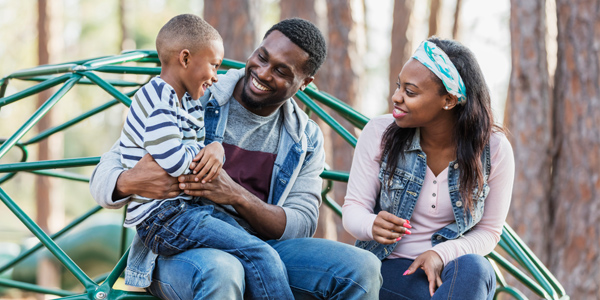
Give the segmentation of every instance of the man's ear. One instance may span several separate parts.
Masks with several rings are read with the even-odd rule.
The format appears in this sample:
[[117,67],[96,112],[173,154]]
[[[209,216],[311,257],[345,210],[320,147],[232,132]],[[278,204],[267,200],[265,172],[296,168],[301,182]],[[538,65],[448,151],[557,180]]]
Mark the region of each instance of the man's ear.
[[445,96],[445,100],[444,109],[446,110],[450,110],[455,107],[458,103],[458,99],[456,96],[449,93]]
[[187,68],[189,63],[190,58],[191,60],[191,55],[189,50],[188,49],[184,49],[179,52],[179,54],[178,59],[179,63],[182,67]]
[[314,80],[314,76],[309,76],[311,77],[306,77],[303,81],[302,86],[301,84],[300,90],[302,91]]

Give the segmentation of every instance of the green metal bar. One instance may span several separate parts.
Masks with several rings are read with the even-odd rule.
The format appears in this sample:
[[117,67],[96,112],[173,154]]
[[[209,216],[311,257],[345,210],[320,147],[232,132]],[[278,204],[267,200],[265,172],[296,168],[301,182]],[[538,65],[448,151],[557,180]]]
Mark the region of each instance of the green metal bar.
[[56,76],[50,79],[39,84],[33,86],[9,96],[0,99],[0,107],[4,106],[37,93],[55,86],[66,81],[73,76],[70,73],[59,76]]
[[542,275],[540,271],[533,263],[521,248],[520,248],[518,243],[509,234],[510,238],[505,239],[505,241],[512,250],[523,264],[522,266],[528,270],[529,272],[541,286],[553,299],[558,299],[557,294],[550,284],[547,280],[545,276]]
[[61,296],[71,296],[77,294],[69,291],[46,288],[41,287],[37,285],[13,280],[0,278],[0,286],[12,287],[20,289],[39,293],[43,294],[47,294]]
[[81,66],[88,68],[95,68],[106,65],[110,65],[115,64],[138,60],[149,56],[149,54],[145,52],[141,51],[137,51],[119,55],[115,56],[111,56],[99,59],[91,60]]
[[131,105],[131,99],[118,90],[94,73],[92,72],[83,72],[80,74],[84,75],[93,82],[95,83],[110,94],[117,100],[124,104],[128,107]]
[[[8,78],[4,78],[0,79],[0,99],[4,97],[9,80]],[[3,105],[0,105],[0,109],[1,107]]]
[[332,117],[327,113],[305,94],[303,92],[299,91],[296,95],[298,98],[316,114],[354,148],[356,146],[357,138],[355,137]]
[[[95,207],[83,215],[78,218],[74,220],[62,229],[49,237],[54,240],[60,237],[67,232],[85,220],[89,217],[102,209],[99,205]],[[40,249],[44,245],[41,243],[39,243],[34,246],[21,254],[3,266],[0,267],[0,274],[11,268],[15,265]]]
[[221,65],[222,68],[229,68],[240,69],[245,67],[245,63],[229,59],[224,59]]
[[516,268],[507,260],[496,252],[494,250],[487,256],[492,259],[501,266],[518,280],[539,296],[545,299],[552,299],[548,293],[536,282],[523,273],[522,271]]
[[107,73],[130,74],[154,75],[159,75],[161,71],[161,67],[149,67],[127,66],[114,66],[102,66],[92,69],[93,71]]
[[158,55],[156,50],[144,50],[137,49],[133,50],[125,50],[121,52],[121,55],[129,54],[134,53],[141,53],[147,56],[143,57],[146,58],[158,58]]
[[537,267],[543,275],[549,282],[561,297],[567,295],[564,289],[557,279],[553,275],[545,266],[533,252],[520,238],[509,225],[505,223],[504,228],[504,232],[507,232],[518,245]]
[[41,66],[24,70],[18,71],[9,75],[8,78],[18,78],[38,76],[47,75],[52,75],[54,74],[71,72],[79,65],[70,63],[72,64],[45,65]]
[[156,298],[149,294],[140,292],[134,292],[117,290],[113,290],[110,295],[110,298],[116,300],[158,300],[160,299]]
[[50,251],[84,286],[87,291],[96,287],[96,285],[72,260],[35,222],[28,217],[26,213],[19,208],[10,198],[0,186],[0,198],[13,213],[46,247]]
[[0,165],[0,173],[6,172],[23,171],[30,171],[47,169],[64,168],[90,166],[96,165],[99,161],[101,157],[85,157],[83,158],[77,158],[57,160],[52,160],[32,162],[22,162],[18,163],[4,164]]
[[[108,102],[93,109],[92,109],[85,113],[66,122],[61,125],[48,129],[27,141],[23,144],[27,145],[38,142],[57,132],[61,131],[74,125],[84,120],[113,106],[119,103],[116,99],[113,99]],[[124,94],[128,97],[133,96],[138,89]]]
[[[124,256],[127,247],[126,243],[127,239],[127,228],[124,226],[122,226],[121,231],[120,252],[119,250],[120,255]],[[123,212],[123,222],[125,222],[127,211],[127,209],[124,209]]]
[[323,200],[327,206],[331,208],[337,215],[341,217],[342,213],[341,206],[327,195],[331,190],[333,186],[333,181],[329,180],[328,180],[325,188],[321,193]]
[[112,288],[116,281],[124,270],[127,264],[127,260],[129,253],[129,249],[127,249],[116,265],[108,276],[107,278],[102,285],[103,286],[105,285]]
[[528,298],[521,292],[513,287],[498,287],[495,292],[494,299],[498,299],[497,298],[501,293],[505,293],[510,295],[519,300],[527,300]]
[[67,81],[61,88],[42,105],[22,127],[18,129],[16,133],[12,136],[4,143],[0,147],[0,158],[4,156],[19,140],[24,135],[56,104],[64,95],[68,90],[70,90],[81,77],[80,75],[74,74],[72,78]]
[[337,171],[331,170],[325,170],[320,174],[321,178],[344,182],[348,182],[349,178],[349,176],[348,172]]
[[[110,79],[105,80],[112,85],[114,86],[127,87],[136,87],[141,85],[140,83],[122,80]],[[36,77],[24,78],[21,80],[28,81],[43,81],[55,78],[58,76],[38,76]],[[77,84],[80,85],[94,85],[96,84],[89,80],[84,78],[80,80]]]
[[355,126],[361,129],[368,123],[369,119],[365,116],[359,113],[350,106],[345,103],[326,93],[311,89],[305,89],[305,93],[312,98],[329,107],[341,115]]
[[90,178],[76,173],[71,172],[59,171],[42,170],[39,170],[30,172],[39,175],[52,177],[66,179],[74,181],[87,182],[89,182]]
[[[26,146],[21,143],[16,143],[15,146],[17,146],[22,151],[21,162],[25,162],[27,160],[28,156],[28,152]],[[0,184],[8,180],[16,175],[16,172],[13,172],[0,177]],[[4,143],[7,140],[3,139],[0,139],[0,144]]]

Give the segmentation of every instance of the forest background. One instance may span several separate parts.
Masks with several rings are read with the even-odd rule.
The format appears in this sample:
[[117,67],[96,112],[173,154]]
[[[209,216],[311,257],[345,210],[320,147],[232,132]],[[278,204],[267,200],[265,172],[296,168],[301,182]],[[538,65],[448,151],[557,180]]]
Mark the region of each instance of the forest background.
[[[34,66],[117,54],[124,50],[153,49],[156,33],[169,18],[181,13],[192,13],[202,16],[218,30],[224,38],[226,58],[244,61],[260,42],[265,31],[282,18],[301,17],[316,23],[328,39],[328,58],[314,80],[317,86],[371,117],[389,112],[390,97],[397,74],[417,45],[431,35],[457,39],[475,53],[490,88],[496,121],[507,127],[515,154],[516,166],[515,186],[508,222],[564,286],[572,299],[600,299],[600,155],[600,0],[500,0],[429,0],[425,1],[403,0],[231,0],[215,1],[117,0],[103,1],[81,0],[0,0],[0,77]],[[22,173],[1,186],[46,231],[54,232],[78,215],[95,205],[86,184],[67,184],[62,181]],[[29,155],[41,160],[102,155],[118,139],[125,112],[125,106],[116,106],[62,133],[54,135]],[[25,138],[70,118],[105,101],[107,95],[96,87],[72,90]],[[10,137],[48,96],[46,92],[35,99],[0,109],[0,138]],[[336,170],[349,170],[353,149],[321,123],[326,139],[327,164]],[[26,244],[31,235],[4,206],[0,204],[0,242]],[[323,205],[316,236],[350,243],[354,240],[343,230],[340,218]],[[346,186],[336,183],[334,194],[336,201],[342,205]],[[22,81],[9,85],[7,96],[31,85]],[[0,163],[16,162],[18,155],[12,151]],[[93,168],[81,168],[74,171],[89,176]]]

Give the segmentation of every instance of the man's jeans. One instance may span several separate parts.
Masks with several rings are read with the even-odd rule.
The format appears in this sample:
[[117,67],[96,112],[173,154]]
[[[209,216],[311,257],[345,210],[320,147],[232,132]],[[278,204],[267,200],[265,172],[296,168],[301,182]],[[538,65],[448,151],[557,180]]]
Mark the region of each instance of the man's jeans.
[[[221,250],[234,256],[241,264],[249,297],[253,299],[294,299],[289,286],[285,267],[279,258],[278,254],[270,245],[258,238],[246,232],[231,216],[219,211],[215,211],[213,205],[203,205],[194,202],[181,200],[172,200],[162,205],[141,223],[137,227],[137,232],[145,245],[155,253],[168,259],[189,249],[204,248],[211,248]],[[185,280],[187,279],[176,273],[178,280]]]
[[428,278],[423,270],[419,269],[411,275],[402,275],[408,268],[412,264],[413,260],[407,259],[387,259],[382,262],[382,273],[384,281],[380,294],[380,300],[393,299],[410,299],[414,300],[427,299],[443,299],[480,300],[485,299],[492,300],[494,295],[496,280],[494,271],[491,265],[483,256],[471,254],[461,256],[447,264],[444,268],[441,274],[442,285],[436,290],[433,297],[430,296]]
[[[302,238],[282,241],[267,241],[278,254],[286,269],[290,286],[296,299],[378,299],[382,279],[380,273],[381,262],[371,253],[353,246],[329,240],[312,238]],[[213,249],[202,248],[189,250],[173,256],[159,256],[153,275],[152,284],[148,290],[154,295],[163,299],[243,299],[245,283],[244,276],[244,269],[236,258],[226,252]]]

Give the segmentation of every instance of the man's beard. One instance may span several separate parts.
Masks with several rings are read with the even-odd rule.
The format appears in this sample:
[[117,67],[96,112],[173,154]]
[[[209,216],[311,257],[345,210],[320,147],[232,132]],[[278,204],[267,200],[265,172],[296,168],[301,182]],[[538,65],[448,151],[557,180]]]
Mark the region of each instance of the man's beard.
[[248,84],[253,84],[247,81],[249,77],[244,77],[244,86],[241,93],[241,101],[247,108],[260,110],[268,106],[271,106],[288,99],[274,99],[274,97],[270,97],[266,98],[261,101],[258,101],[252,98],[246,90]]

